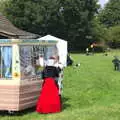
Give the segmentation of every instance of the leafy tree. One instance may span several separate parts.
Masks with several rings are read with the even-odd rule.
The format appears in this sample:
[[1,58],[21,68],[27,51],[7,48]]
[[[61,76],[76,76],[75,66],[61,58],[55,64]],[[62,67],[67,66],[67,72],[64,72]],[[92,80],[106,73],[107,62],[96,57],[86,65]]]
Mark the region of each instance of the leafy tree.
[[6,4],[8,0],[0,0],[0,12],[3,13],[4,12],[5,4]]
[[90,32],[91,28],[90,30],[92,24],[91,23],[92,19],[93,19],[95,14],[96,14],[99,7],[96,0],[63,0],[65,1],[61,0],[60,0],[60,4],[64,9],[62,13],[62,15],[64,19],[65,25],[64,24],[65,28],[65,32],[67,36],[67,37],[70,41],[70,45],[71,47],[79,49],[79,48],[83,49],[87,48],[85,47],[92,42],[91,35],[91,30]]
[[69,41],[71,50],[72,49],[83,49],[89,44],[93,41],[91,31],[92,23],[91,21],[93,20],[94,16],[97,12],[99,5],[97,4],[98,0],[9,0],[6,5],[4,12],[9,19],[18,27],[28,31],[42,35],[51,34],[65,39]]
[[107,31],[106,30],[106,34],[103,34],[106,41],[110,46],[111,47],[115,48],[120,47],[120,38],[119,40],[120,35],[119,37],[120,31],[120,6],[119,8],[120,4],[120,0],[108,0],[110,1],[106,4],[105,8],[101,10],[98,16],[98,18],[101,23],[101,24],[105,26]]
[[120,25],[117,25],[119,26],[115,26],[110,28],[109,29],[107,32],[108,38],[107,39],[107,43],[111,46],[109,47],[116,48],[120,48]]
[[[49,15],[48,13],[51,6],[51,3],[49,6],[48,2],[51,0],[45,0],[47,1],[43,0],[8,0],[10,1],[6,3],[5,13],[9,20],[10,20],[18,27],[25,30],[36,33],[41,34],[43,34],[45,31],[46,24],[44,23],[46,23],[46,19],[49,19],[46,17],[50,17],[46,15],[48,14]],[[48,9],[47,11],[45,10]]]
[[103,25],[99,22],[97,15],[92,22],[91,33],[92,36],[94,40],[94,42],[98,43],[102,43],[108,40],[107,39],[106,36],[107,38],[107,33],[108,29]]
[[101,11],[99,15],[100,22],[106,26],[107,27],[115,26],[119,24],[120,24],[120,0],[109,0],[109,1],[106,5],[104,9],[102,10]]

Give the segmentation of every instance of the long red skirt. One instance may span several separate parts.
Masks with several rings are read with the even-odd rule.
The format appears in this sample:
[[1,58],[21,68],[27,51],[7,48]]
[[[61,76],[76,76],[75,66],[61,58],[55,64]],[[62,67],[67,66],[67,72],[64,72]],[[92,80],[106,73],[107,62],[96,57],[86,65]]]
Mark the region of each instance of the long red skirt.
[[37,103],[36,110],[37,112],[42,113],[52,113],[59,112],[61,111],[61,107],[60,98],[58,91],[58,88],[56,84],[54,79],[52,78],[45,78],[44,84],[43,85],[42,90],[40,94],[40,96]]

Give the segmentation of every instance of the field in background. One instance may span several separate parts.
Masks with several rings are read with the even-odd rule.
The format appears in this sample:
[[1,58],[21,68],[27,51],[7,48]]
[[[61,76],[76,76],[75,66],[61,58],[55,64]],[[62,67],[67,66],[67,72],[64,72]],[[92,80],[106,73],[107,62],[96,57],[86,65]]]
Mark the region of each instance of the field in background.
[[92,56],[87,56],[84,54],[71,54],[72,57],[75,63],[80,63],[80,67],[71,66],[64,69],[64,79],[63,83],[64,85],[62,98],[63,104],[63,108],[62,112],[55,114],[47,114],[45,115],[36,113],[34,108],[19,112],[14,115],[9,115],[5,112],[0,112],[0,120],[120,120],[120,72],[118,71],[114,71],[114,68],[112,62],[113,56],[116,55],[120,56],[120,51],[118,50],[119,51],[115,51],[108,53],[108,57],[103,54],[96,54]]

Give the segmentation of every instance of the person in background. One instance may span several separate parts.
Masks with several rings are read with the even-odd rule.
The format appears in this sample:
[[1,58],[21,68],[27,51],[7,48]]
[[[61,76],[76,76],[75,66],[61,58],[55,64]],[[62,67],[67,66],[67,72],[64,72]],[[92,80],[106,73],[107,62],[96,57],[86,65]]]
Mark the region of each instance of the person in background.
[[67,66],[72,66],[74,62],[70,55],[71,54],[67,54]]
[[61,98],[61,95],[63,87],[62,80],[63,82],[63,69],[64,67],[62,63],[60,62],[59,61],[59,56],[57,56],[55,60],[55,62],[54,66],[59,68],[60,69],[61,69],[59,73],[59,77],[56,78],[56,81],[58,85],[59,90],[59,94]]
[[86,48],[86,55],[89,55],[89,48]]
[[45,67],[42,73],[42,76],[44,80],[41,92],[40,93],[40,97],[39,95],[38,101],[36,107],[36,112],[41,113],[53,113],[60,112],[61,110],[61,102],[59,94],[59,88],[57,83],[56,82],[56,77],[59,77],[59,74],[61,70],[59,67],[55,67],[54,64],[55,64],[55,60],[52,56],[47,62]]
[[120,61],[118,57],[116,56],[114,56],[114,60],[113,58],[112,62],[114,65],[114,70],[119,71],[120,71]]

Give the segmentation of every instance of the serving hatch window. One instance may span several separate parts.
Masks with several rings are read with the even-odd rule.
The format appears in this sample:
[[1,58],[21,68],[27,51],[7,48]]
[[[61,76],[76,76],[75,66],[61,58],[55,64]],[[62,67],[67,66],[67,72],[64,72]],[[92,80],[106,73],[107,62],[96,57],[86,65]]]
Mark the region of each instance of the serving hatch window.
[[22,46],[24,45],[20,46],[20,66],[21,74],[21,78],[24,79],[30,78],[36,76],[40,76],[41,74],[42,69],[44,65],[44,57],[46,46],[35,45],[31,45],[27,46],[29,45],[25,46],[27,45]]
[[0,78],[7,78],[5,79],[9,78],[12,78],[12,46],[0,46]]

